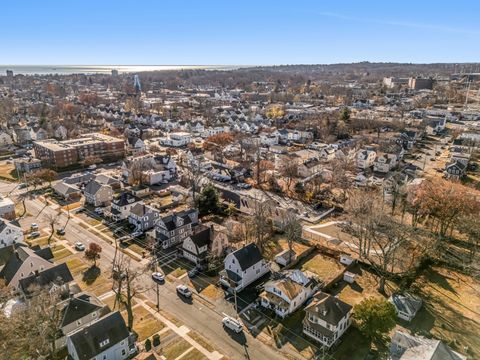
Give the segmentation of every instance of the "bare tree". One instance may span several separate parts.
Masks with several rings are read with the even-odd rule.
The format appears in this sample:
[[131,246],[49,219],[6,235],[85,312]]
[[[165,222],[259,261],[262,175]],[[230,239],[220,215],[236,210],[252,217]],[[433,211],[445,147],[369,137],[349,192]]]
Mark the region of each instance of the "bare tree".
[[289,263],[291,262],[291,258],[293,250],[294,243],[300,241],[302,236],[302,226],[297,216],[293,215],[294,214],[289,214],[283,227],[285,234],[289,250],[290,250],[289,255]]
[[55,230],[55,225],[57,225],[59,220],[59,216],[60,214],[58,211],[57,213],[51,214],[46,214],[46,217],[50,227],[51,231],[51,232],[47,240],[48,241],[48,245],[50,245],[51,238],[53,237]]
[[136,269],[131,264],[130,258],[122,253],[116,257],[116,261],[113,267],[113,272],[112,276],[113,282],[112,290],[114,291],[116,300],[124,306],[127,312],[127,326],[130,331],[133,329],[134,314],[133,307],[135,297],[144,292],[150,289],[141,287],[142,282],[141,277],[144,273],[146,269]]
[[191,159],[191,160],[187,162],[186,166],[184,167],[184,171],[183,178],[187,186],[191,188],[192,194],[193,202],[196,203],[196,196],[200,189],[201,182],[203,175],[201,170],[201,166],[199,161],[195,159]]
[[261,252],[264,252],[265,247],[273,228],[271,217],[271,209],[269,205],[264,201],[260,201],[256,199],[254,201],[254,211],[248,222],[247,228],[251,233],[257,246],[258,246]]

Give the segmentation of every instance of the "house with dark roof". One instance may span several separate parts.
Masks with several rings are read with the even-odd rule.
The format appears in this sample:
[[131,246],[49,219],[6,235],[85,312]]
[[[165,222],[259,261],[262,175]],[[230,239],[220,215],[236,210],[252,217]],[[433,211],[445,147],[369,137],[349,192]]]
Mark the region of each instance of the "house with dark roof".
[[166,249],[183,243],[184,239],[192,235],[193,234],[193,230],[198,224],[198,211],[195,209],[187,209],[180,212],[174,212],[162,218],[157,222],[154,230],[151,235],[163,249]]
[[110,311],[109,307],[101,302],[97,297],[91,294],[83,293],[79,293],[59,303],[57,306],[60,312],[60,322],[59,326],[61,333],[59,337],[56,341],[56,348],[60,349],[66,346],[67,342],[67,336],[87,326],[111,312]]
[[323,292],[319,292],[314,296],[313,300],[305,309],[306,313],[303,322],[303,333],[314,340],[329,348],[339,340],[351,324],[352,320],[351,321],[352,306],[344,302],[337,298]]
[[126,219],[129,216],[131,208],[136,204],[142,200],[138,197],[129,192],[123,192],[118,196],[112,199],[111,206],[110,216],[111,216],[113,220],[117,221]]
[[467,165],[460,161],[454,161],[454,162],[447,165],[446,164],[445,170],[449,179],[453,179],[457,180],[463,177],[466,173]]
[[144,202],[139,202],[134,205],[130,210],[128,218],[130,224],[135,225],[136,229],[135,231],[145,231],[153,228],[160,218],[160,212],[156,209],[150,206],[143,203]]
[[391,340],[390,353],[389,359],[396,360],[463,360],[467,360],[467,357],[453,350],[442,341],[435,339],[429,339],[424,337],[411,335],[400,331],[396,331]]
[[256,244],[251,243],[227,255],[224,260],[224,271],[221,272],[220,282],[225,286],[233,290],[238,292],[242,290],[252,283],[257,280],[270,271],[270,265],[262,256],[259,249]]
[[110,204],[113,197],[113,190],[111,186],[103,184],[95,180],[91,180],[85,187],[84,190],[85,202],[94,206],[104,206]]
[[7,286],[11,287],[15,291],[21,291],[20,284],[20,280],[35,274],[54,267],[54,265],[51,260],[53,260],[53,255],[50,248],[48,247],[41,249],[37,247],[30,248],[26,246],[19,246],[13,249],[1,270],[0,271],[0,278],[4,279]]
[[121,360],[129,358],[135,351],[135,345],[131,344],[130,335],[124,320],[119,311],[116,311],[101,318],[78,331],[67,336],[67,346],[69,357],[74,360],[89,360],[106,359]]
[[144,141],[139,138],[135,136],[132,136],[127,138],[126,142],[127,148],[128,149],[134,154],[136,154],[141,153],[145,151],[145,145]]
[[194,234],[184,239],[182,245],[182,256],[197,265],[203,266],[206,262],[206,258],[208,254],[212,254],[215,256],[221,256],[227,248],[229,243],[226,228],[220,225],[211,222],[206,224],[197,226],[194,230]]
[[65,263],[63,263],[41,271],[37,271],[26,278],[19,279],[19,289],[24,296],[28,298],[28,297],[32,296],[34,291],[39,288],[46,289],[50,292],[59,292],[63,294],[69,294],[70,290],[70,283],[74,281],[73,277],[68,267]]

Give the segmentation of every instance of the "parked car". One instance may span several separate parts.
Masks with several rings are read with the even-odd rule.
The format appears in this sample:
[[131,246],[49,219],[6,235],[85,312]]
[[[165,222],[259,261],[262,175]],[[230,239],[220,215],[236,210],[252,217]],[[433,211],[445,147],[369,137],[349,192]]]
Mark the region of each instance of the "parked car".
[[222,321],[223,326],[235,332],[235,333],[239,333],[243,331],[243,327],[241,323],[237,320],[231,317],[227,316],[223,318]]
[[30,232],[29,238],[36,238],[40,236],[40,232],[36,231],[35,231],[31,233]]
[[154,272],[153,274],[152,272],[152,279],[157,282],[161,282],[161,283],[165,282],[165,277],[162,273],[158,272]]
[[96,214],[101,215],[104,213],[104,209],[100,207],[95,208],[94,210]]
[[75,245],[75,249],[78,251],[83,251],[85,250],[85,246],[84,244],[80,242],[76,242]]
[[38,230],[38,228],[39,228],[37,223],[32,223],[31,225],[31,229],[34,230]]
[[191,299],[192,297],[192,293],[190,289],[187,286],[183,285],[178,285],[176,288],[176,290],[178,294],[183,296],[186,298]]
[[199,270],[196,268],[193,269],[188,272],[188,276],[191,278],[192,278],[196,277],[199,273]]
[[134,237],[138,237],[142,235],[144,233],[141,231],[136,231],[132,233],[131,236]]
[[57,229],[56,231],[57,235],[65,235],[65,231],[64,228],[60,228],[62,229]]
[[21,183],[18,185],[19,189],[23,189],[27,187],[27,184],[25,183]]

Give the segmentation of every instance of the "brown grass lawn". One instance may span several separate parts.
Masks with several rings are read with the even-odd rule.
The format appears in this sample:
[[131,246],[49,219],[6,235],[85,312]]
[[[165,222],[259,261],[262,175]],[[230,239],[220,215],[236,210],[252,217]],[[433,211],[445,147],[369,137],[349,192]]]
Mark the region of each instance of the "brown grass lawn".
[[[157,319],[149,312],[142,306],[138,306],[134,308],[134,320],[133,327],[135,331],[139,337],[139,341],[142,341],[151,336],[162,330],[165,326],[161,321]],[[122,314],[127,321],[126,311],[123,311]]]
[[480,281],[471,277],[452,271],[435,267],[426,272],[414,283],[414,287],[424,300],[424,305],[411,324],[404,325],[406,328],[424,335],[428,335],[445,341],[453,348],[465,354],[464,348],[468,347],[468,357],[472,359],[480,359]]
[[[163,354],[166,358],[168,360],[172,359],[172,360],[177,358],[180,355],[191,347],[190,343],[183,339],[173,342],[169,343],[163,350]],[[187,354],[186,358],[189,358]]]
[[202,295],[212,300],[217,300],[224,297],[224,293],[222,290],[215,286],[211,284],[201,291],[201,295]]
[[72,259],[69,259],[66,263],[71,272],[73,276],[75,276],[84,272],[89,266],[79,258],[77,257],[76,257]]
[[[357,304],[367,297],[385,297],[377,291],[377,289],[379,282],[379,277],[366,270],[359,265],[357,265],[349,271],[357,274],[356,280],[354,284],[349,284],[345,282],[340,282],[338,286],[331,289],[332,295],[337,295],[343,301],[353,306]],[[386,289],[387,294],[390,295],[398,287],[393,283],[387,280]]]
[[184,357],[181,358],[187,360],[200,360],[207,359],[201,352],[196,349],[193,349]]
[[193,331],[190,331],[188,334],[190,337],[210,352],[212,352],[215,350],[208,341],[199,334]]
[[3,178],[9,180],[16,180],[16,175],[15,168],[14,164],[5,163],[0,165],[0,178]]
[[54,260],[57,262],[60,260],[69,256],[73,253],[62,245],[54,245],[56,246],[52,247],[52,251],[54,256]]
[[311,272],[317,275],[321,279],[327,282],[336,276],[343,270],[343,266],[334,259],[317,253],[310,257],[310,255],[307,259],[303,264],[301,270],[306,270]]

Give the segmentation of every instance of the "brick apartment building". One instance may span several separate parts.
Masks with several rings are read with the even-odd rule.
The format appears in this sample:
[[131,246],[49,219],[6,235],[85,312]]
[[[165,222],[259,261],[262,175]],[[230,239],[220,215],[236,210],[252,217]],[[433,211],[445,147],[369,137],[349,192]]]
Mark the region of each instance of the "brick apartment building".
[[35,155],[46,166],[57,168],[61,168],[73,165],[78,163],[90,156],[96,156],[101,158],[105,161],[111,161],[123,158],[125,152],[125,148],[124,140],[98,133],[92,133],[90,134],[84,134],[79,138],[62,141],[51,139],[36,141],[33,144]]

